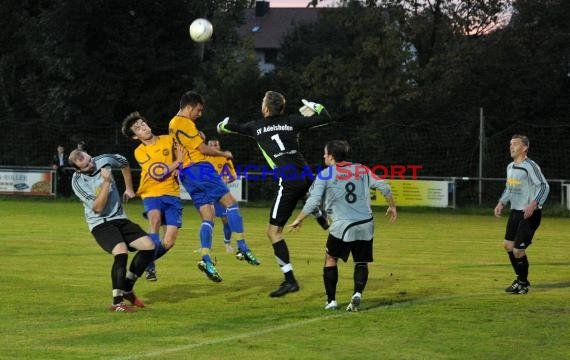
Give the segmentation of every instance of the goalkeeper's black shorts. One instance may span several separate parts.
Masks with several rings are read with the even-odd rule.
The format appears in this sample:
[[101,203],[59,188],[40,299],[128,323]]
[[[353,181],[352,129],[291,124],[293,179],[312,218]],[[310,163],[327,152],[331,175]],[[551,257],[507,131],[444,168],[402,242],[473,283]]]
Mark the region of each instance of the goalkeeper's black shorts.
[[275,226],[284,227],[295,209],[299,201],[303,201],[306,197],[312,183],[311,179],[306,177],[298,180],[287,180],[279,179],[279,183],[278,190],[273,202],[270,212],[269,223]]

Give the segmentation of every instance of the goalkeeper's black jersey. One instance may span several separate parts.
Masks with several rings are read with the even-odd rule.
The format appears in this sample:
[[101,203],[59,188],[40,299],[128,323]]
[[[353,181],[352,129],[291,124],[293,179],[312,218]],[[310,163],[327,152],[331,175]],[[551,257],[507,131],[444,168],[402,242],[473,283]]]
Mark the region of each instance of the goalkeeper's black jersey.
[[288,167],[294,167],[298,169],[302,169],[309,165],[300,151],[299,140],[299,134],[300,130],[321,126],[328,123],[332,120],[326,109],[323,109],[320,115],[315,114],[314,116],[306,117],[299,115],[280,115],[251,121],[241,124],[230,120],[223,129],[233,132],[248,136],[254,138],[257,142],[267,162],[272,169]]

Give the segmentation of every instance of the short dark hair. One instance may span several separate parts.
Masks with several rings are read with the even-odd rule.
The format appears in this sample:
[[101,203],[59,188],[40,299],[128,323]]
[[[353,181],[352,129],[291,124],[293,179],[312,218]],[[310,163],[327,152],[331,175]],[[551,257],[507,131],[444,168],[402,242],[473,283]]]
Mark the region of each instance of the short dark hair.
[[140,118],[141,119],[146,122],[147,122],[145,118],[138,112],[134,112],[130,113],[123,121],[121,129],[122,134],[126,137],[132,140],[134,140],[131,138],[135,135],[132,129],[133,124],[137,122]]
[[281,93],[274,91],[266,91],[264,98],[264,105],[268,108],[270,115],[277,115],[283,113],[285,109],[286,101],[285,97]]
[[529,147],[530,143],[529,138],[527,136],[518,134],[514,134],[511,139],[520,139],[525,146]]
[[325,147],[328,154],[332,156],[335,160],[337,162],[345,161],[350,153],[350,146],[348,142],[344,140],[333,140],[326,143]]
[[194,91],[187,91],[187,92],[183,94],[180,100],[180,109],[182,109],[189,105],[194,107],[195,106],[199,104],[204,105],[205,102],[203,97],[201,95]]

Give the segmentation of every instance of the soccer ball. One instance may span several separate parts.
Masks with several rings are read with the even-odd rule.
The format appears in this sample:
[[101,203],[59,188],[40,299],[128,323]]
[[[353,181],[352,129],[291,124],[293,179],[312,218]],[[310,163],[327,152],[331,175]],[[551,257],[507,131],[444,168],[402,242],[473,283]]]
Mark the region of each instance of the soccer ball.
[[211,37],[213,32],[213,27],[211,23],[206,19],[202,18],[198,18],[192,22],[189,28],[190,37],[196,42],[200,42],[199,43],[208,41]]

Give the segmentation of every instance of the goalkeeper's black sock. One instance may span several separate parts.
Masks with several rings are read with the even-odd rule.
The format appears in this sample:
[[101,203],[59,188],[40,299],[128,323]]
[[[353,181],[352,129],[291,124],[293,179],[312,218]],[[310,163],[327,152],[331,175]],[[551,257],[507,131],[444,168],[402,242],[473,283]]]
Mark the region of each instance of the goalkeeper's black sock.
[[290,263],[290,257],[287,245],[284,239],[283,239],[273,244],[274,254],[281,269],[284,274],[286,282],[296,282],[292,269],[292,265]]
[[336,289],[338,281],[338,269],[337,265],[332,267],[323,267],[323,275],[324,285],[327,297],[327,303],[329,303],[333,300],[336,300]]
[[286,282],[291,283],[295,282],[296,280],[295,278],[292,270],[288,271],[289,272],[284,273],[285,279]]
[[290,260],[290,257],[287,245],[284,239],[283,239],[273,244],[274,254],[277,259],[279,265],[282,266],[286,264],[289,264]]

